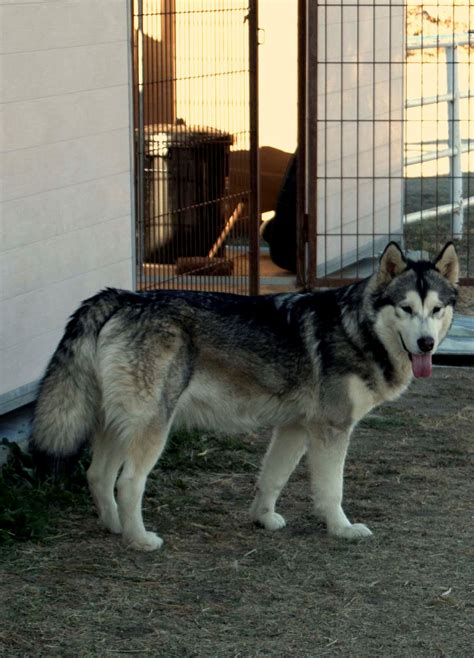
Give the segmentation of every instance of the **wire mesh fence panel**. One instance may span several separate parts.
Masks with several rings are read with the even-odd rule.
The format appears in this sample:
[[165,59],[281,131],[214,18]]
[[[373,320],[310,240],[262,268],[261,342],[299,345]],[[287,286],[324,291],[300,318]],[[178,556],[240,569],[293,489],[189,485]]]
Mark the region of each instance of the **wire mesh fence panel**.
[[469,3],[442,0],[444,2],[410,3],[406,13],[407,49],[405,84],[405,214],[404,233],[407,247],[433,254],[448,240],[455,240],[461,263],[461,274],[465,283],[474,284],[474,233],[473,229],[474,209],[474,142],[472,132],[474,124],[474,80],[473,76],[474,52],[474,15]]
[[319,0],[309,13],[308,40],[318,43],[314,57],[308,58],[308,115],[314,112],[315,136],[307,147],[314,155],[313,180],[315,199],[314,218],[309,227],[314,234],[315,272],[311,272],[313,283],[337,283],[368,275],[372,272],[381,251],[390,239],[398,241],[416,255],[423,251],[433,257],[447,240],[454,239],[461,257],[464,283],[474,283],[473,231],[471,214],[474,147],[471,137],[474,115],[472,101],[474,90],[472,67],[474,50],[470,44],[473,9],[458,0],[424,3],[401,0],[367,0]]
[[255,200],[257,193],[256,174],[251,157],[256,149],[256,70],[252,66],[253,43],[249,32],[256,29],[256,21],[248,4],[235,0],[133,0],[134,94],[137,220],[136,225],[137,285],[139,289],[168,288],[214,290],[248,293],[255,278],[256,265],[250,254],[255,253],[257,214]]

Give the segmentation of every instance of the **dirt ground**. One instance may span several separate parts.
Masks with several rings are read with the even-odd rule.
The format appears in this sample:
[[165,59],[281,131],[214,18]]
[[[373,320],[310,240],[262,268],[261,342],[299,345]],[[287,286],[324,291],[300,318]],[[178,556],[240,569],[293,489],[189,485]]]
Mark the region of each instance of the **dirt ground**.
[[461,314],[473,316],[474,314],[474,286],[465,286],[459,288],[459,294],[456,309]]
[[402,399],[376,410],[355,431],[346,469],[345,509],[354,521],[365,521],[375,533],[374,539],[351,543],[329,538],[312,517],[306,465],[299,466],[281,499],[280,510],[286,515],[288,527],[274,534],[253,527],[246,514],[266,441],[256,435],[240,439],[194,435],[184,444],[182,437],[175,439],[149,481],[145,504],[147,522],[166,539],[162,551],[145,554],[123,550],[119,539],[100,530],[90,504],[50,512],[57,516],[55,533],[40,542],[19,542],[2,548],[0,591],[0,647],[2,656],[103,656],[147,655],[168,657],[345,656],[365,657],[472,656],[474,632],[474,544],[473,521],[474,369],[435,368],[432,379],[416,381]]

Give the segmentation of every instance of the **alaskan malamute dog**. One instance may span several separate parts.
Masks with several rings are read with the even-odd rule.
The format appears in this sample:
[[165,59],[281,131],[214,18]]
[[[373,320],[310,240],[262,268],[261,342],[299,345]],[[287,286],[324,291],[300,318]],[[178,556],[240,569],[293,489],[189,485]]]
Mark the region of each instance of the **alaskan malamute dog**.
[[433,262],[407,260],[398,246],[392,242],[385,249],[376,272],[366,280],[334,290],[249,297],[228,294],[164,291],[139,294],[110,288],[85,301],[72,317],[42,380],[31,433],[34,450],[65,458],[90,439],[94,453],[87,477],[101,522],[113,533],[121,533],[126,546],[149,551],[162,546],[162,538],[144,528],[141,507],[147,476],[164,450],[171,427],[178,424],[227,433],[250,432],[263,427],[273,427],[273,437],[263,462],[257,492],[250,511],[252,519],[271,531],[284,527],[285,519],[274,510],[278,496],[303,454],[308,453],[315,512],[325,522],[329,533],[349,540],[372,535],[365,524],[352,524],[342,509],[344,462],[352,428],[375,406],[398,397],[414,377],[428,377],[431,373],[431,357],[451,326],[459,268],[454,244],[448,243]]

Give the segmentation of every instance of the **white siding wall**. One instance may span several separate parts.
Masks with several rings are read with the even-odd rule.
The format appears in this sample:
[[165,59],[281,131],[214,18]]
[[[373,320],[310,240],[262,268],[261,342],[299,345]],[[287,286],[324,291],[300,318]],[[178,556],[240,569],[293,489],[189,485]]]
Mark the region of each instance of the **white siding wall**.
[[[404,0],[376,0],[372,3],[356,3],[352,0],[330,0],[320,4],[318,16],[318,227],[318,276],[337,270],[375,252],[391,238],[396,238],[402,231],[402,178],[404,22]],[[311,26],[315,35],[317,26]]]
[[262,42],[259,48],[259,113],[260,117],[259,134],[261,146],[270,146],[292,154],[297,146],[297,48],[298,0],[259,0],[259,26],[262,31],[260,38]]
[[[1,135],[2,163],[0,245],[0,411],[26,400],[31,386],[40,376],[63,331],[65,321],[81,300],[105,286],[132,287],[132,275],[128,17],[129,5],[125,0],[40,1],[30,2],[3,2],[0,8],[1,42]],[[17,396],[22,390],[27,396],[21,399]]]

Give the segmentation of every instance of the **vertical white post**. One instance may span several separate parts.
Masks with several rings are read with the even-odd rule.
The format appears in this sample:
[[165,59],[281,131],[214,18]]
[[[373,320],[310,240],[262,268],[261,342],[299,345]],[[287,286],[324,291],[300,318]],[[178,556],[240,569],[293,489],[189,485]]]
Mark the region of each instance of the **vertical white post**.
[[453,207],[452,214],[452,237],[459,240],[462,236],[463,226],[463,191],[462,168],[461,158],[462,156],[462,148],[460,124],[460,105],[458,59],[458,47],[454,42],[453,45],[446,48],[447,77],[448,93],[452,96],[452,100],[448,101],[448,130],[449,140],[448,147],[453,150],[450,159],[450,176],[452,181],[451,190],[451,203]]
[[137,184],[137,220],[139,232],[139,237],[137,267],[139,268],[139,280],[141,280],[143,273],[143,265],[145,258],[145,231],[149,229],[145,225],[145,146],[144,123],[144,79],[143,12],[143,0],[137,0],[138,19],[137,30],[137,76],[138,98],[138,161]]

